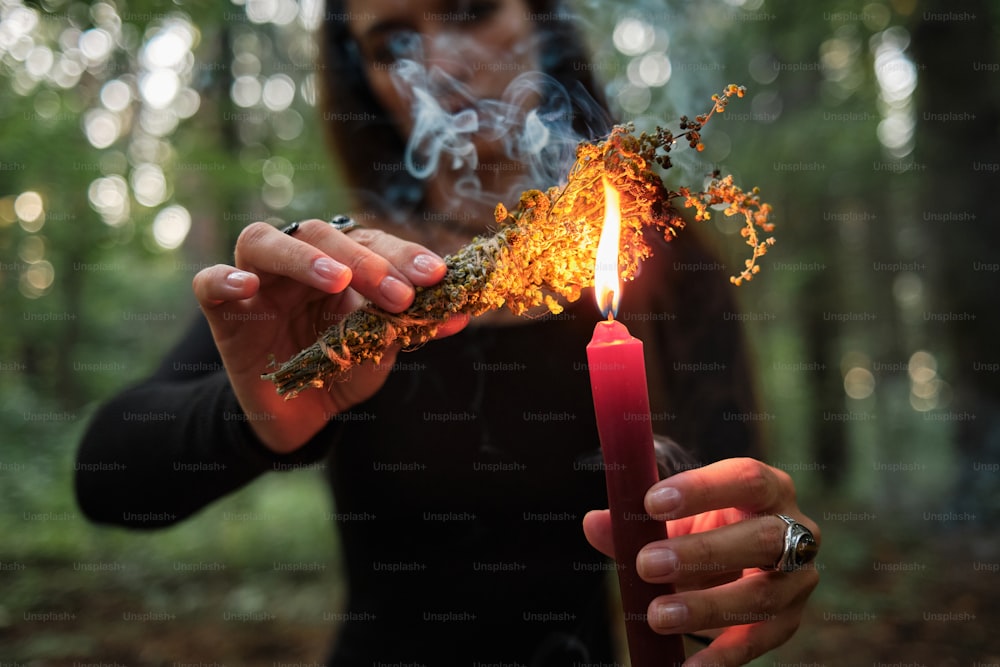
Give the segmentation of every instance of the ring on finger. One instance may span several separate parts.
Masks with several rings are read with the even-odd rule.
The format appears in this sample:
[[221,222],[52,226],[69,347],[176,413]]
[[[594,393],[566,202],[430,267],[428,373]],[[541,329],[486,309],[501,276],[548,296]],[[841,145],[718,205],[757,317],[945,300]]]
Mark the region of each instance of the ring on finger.
[[784,536],[783,551],[774,566],[760,569],[771,571],[794,572],[811,562],[818,553],[818,545],[813,534],[808,528],[791,517],[781,514],[774,515],[786,524]]
[[[327,222],[337,230],[345,234],[354,229],[362,227],[362,225],[352,218],[347,215],[337,214]],[[296,221],[291,223],[279,231],[292,237],[300,227],[300,222]]]
[[362,227],[362,225],[352,218],[346,215],[336,215],[330,219],[329,224],[339,231],[346,234],[352,230]]

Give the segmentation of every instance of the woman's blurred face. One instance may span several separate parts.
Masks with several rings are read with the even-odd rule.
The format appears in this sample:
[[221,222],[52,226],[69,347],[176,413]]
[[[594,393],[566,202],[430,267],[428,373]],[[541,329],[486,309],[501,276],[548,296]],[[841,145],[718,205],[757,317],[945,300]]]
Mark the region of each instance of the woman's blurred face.
[[399,62],[411,59],[428,71],[429,92],[445,111],[454,114],[482,100],[499,99],[510,82],[520,74],[539,69],[530,10],[523,0],[349,0],[346,4],[350,29],[359,46],[364,68],[374,94],[395,120],[404,136],[409,136],[413,127],[411,108],[412,97],[404,86],[402,91],[396,80]]

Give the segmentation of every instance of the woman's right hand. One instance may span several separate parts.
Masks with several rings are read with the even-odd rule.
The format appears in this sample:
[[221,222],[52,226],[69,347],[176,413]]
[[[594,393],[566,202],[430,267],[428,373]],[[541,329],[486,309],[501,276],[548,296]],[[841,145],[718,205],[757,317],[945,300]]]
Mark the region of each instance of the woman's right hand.
[[[389,349],[380,364],[365,363],[352,370],[348,378],[320,389],[304,391],[292,401],[279,396],[273,383],[261,378],[271,360],[284,361],[311,344],[338,316],[355,310],[367,299],[389,312],[401,312],[413,303],[415,286],[430,286],[444,278],[446,268],[442,259],[422,246],[374,229],[356,229],[348,235],[318,219],[301,223],[293,237],[265,223],[253,223],[242,231],[235,249],[235,266],[217,265],[201,270],[193,279],[193,290],[206,316],[232,386],[252,428],[268,447],[277,453],[289,453],[307,442],[335,415],[371,397],[385,382],[399,348]],[[466,325],[468,318],[456,318],[442,327],[439,336],[454,334]]]

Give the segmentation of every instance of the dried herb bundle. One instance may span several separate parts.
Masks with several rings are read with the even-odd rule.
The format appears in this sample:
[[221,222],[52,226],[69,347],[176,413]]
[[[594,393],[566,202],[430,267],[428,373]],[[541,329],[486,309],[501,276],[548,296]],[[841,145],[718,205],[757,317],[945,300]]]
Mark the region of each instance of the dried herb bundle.
[[653,226],[670,241],[686,223],[673,205],[675,199],[696,210],[696,221],[710,218],[710,208],[725,203],[725,215],[743,214],[746,223],[740,232],[754,251],[741,274],[730,279],[735,285],[749,279],[760,269],[756,262],[774,239],[759,240],[757,230],[771,232],[770,205],[762,203],[756,190],[746,193],[733,183],[732,177],[716,175],[703,191],[668,190],[653,165],[670,168],[670,149],[680,140],[701,151],[701,128],[715,112],[723,112],[731,96],[743,97],[744,88],[730,84],[722,94],[713,96],[713,109],[691,120],[682,116],[679,136],[662,129],[636,136],[631,125],[616,126],[602,142],[581,142],[565,185],[545,192],[530,190],[523,193],[515,211],[510,212],[501,203],[495,208],[496,230],[491,236],[480,236],[446,259],[447,271],[443,281],[430,288],[418,288],[412,307],[396,315],[370,304],[350,314],[322,334],[318,341],[263,377],[275,383],[278,393],[290,399],[307,387],[322,387],[326,382],[340,378],[356,364],[380,360],[386,349],[395,343],[411,349],[433,339],[439,325],[454,314],[476,315],[505,306],[516,316],[544,303],[555,314],[562,310],[554,294],[574,302],[584,289],[592,286],[597,247],[604,218],[603,177],[621,194],[620,272],[625,281],[634,276],[639,264],[652,253],[643,236],[643,228]]

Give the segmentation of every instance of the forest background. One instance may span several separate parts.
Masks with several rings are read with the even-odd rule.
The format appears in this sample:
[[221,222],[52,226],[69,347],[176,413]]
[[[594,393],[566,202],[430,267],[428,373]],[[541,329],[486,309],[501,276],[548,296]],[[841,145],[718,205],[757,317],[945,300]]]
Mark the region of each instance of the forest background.
[[[764,262],[764,275],[737,291],[760,377],[761,421],[770,433],[769,462],[794,476],[804,510],[823,525],[822,580],[797,637],[756,664],[851,664],[975,665],[1000,663],[1000,611],[993,602],[1000,593],[1000,310],[997,306],[1000,240],[993,198],[1000,183],[1000,9],[990,1],[842,0],[826,3],[741,0],[572,2],[590,41],[595,63],[618,114],[644,125],[704,112],[710,95],[735,81],[750,91],[705,130],[705,154],[680,154],[676,174],[692,176],[716,166],[761,189],[776,210],[778,244]],[[72,486],[74,448],[96,404],[148,373],[196,314],[189,281],[201,267],[229,259],[238,231],[255,219],[276,223],[339,212],[348,200],[321,143],[311,36],[324,11],[315,0],[182,1],[0,1],[0,536],[0,659],[14,665],[292,664],[320,662],[335,631],[343,594],[329,497],[317,471],[272,473],[179,526],[155,533],[135,533],[89,525],[74,504]],[[741,246],[724,238],[737,230],[716,215],[722,262],[739,267]]]

